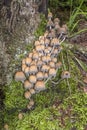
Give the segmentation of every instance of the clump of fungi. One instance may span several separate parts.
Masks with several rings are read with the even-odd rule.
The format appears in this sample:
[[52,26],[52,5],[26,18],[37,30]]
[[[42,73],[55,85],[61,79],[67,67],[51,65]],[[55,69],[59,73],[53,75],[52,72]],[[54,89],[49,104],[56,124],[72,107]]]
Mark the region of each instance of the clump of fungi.
[[[61,66],[63,64],[59,61],[57,61],[57,58],[62,49],[61,44],[65,39],[65,35],[67,34],[67,26],[63,24],[61,28],[59,24],[60,22],[59,18],[55,18],[53,21],[53,16],[51,12],[48,15],[48,19],[46,31],[43,36],[40,36],[38,40],[34,42],[34,49],[30,52],[26,58],[22,60],[22,67],[20,72],[16,72],[15,76],[15,80],[17,81],[21,81],[23,83],[25,91],[24,96],[30,102],[27,105],[27,109],[31,109],[34,105],[34,101],[31,98],[33,94],[37,93],[46,89],[46,85],[45,87],[46,82],[50,79],[55,78],[57,71]],[[70,75],[67,71],[63,73],[62,74],[62,78],[66,78],[70,77]],[[64,35],[63,39],[61,41],[61,37]]]

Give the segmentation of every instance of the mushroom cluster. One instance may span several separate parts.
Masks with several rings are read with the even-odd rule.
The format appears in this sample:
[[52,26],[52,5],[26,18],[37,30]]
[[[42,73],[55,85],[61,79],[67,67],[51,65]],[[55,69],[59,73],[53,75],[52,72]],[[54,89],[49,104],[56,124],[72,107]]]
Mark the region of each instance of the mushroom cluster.
[[48,15],[48,20],[46,30],[43,36],[40,36],[37,41],[35,41],[34,45],[34,49],[30,52],[26,58],[22,60],[22,64],[21,71],[17,72],[16,72],[15,76],[15,80],[17,81],[21,81],[23,84],[25,91],[24,96],[25,98],[30,100],[29,104],[27,106],[28,109],[31,109],[34,104],[34,102],[31,98],[33,94],[37,93],[46,89],[46,87],[45,85],[48,80],[55,77],[58,69],[61,67],[62,63],[59,61],[57,61],[57,58],[62,49],[61,44],[65,38],[66,37],[63,37],[63,40],[61,40],[61,37],[68,33],[67,32],[67,26],[65,25],[64,24],[61,28],[59,24],[60,20],[57,18],[53,19],[51,11]]

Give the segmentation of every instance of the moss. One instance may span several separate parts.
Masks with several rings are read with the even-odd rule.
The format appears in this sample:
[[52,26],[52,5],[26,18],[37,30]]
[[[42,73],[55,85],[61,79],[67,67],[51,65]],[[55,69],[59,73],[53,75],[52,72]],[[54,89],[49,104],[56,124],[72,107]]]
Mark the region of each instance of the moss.
[[26,103],[29,101],[25,100],[24,95],[24,91],[23,86],[19,81],[18,83],[14,81],[8,86],[6,86],[5,95],[5,99],[4,103],[5,105],[5,109],[10,110],[15,109],[13,108],[17,109],[21,110],[21,109],[26,107]]

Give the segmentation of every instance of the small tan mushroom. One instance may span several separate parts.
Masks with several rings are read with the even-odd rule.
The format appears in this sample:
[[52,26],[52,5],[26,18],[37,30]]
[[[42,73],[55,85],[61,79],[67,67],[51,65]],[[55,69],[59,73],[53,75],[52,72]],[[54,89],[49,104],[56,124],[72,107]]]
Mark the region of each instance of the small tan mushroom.
[[35,47],[36,51],[40,53],[41,52],[42,54],[43,51],[41,47],[41,45],[38,45]]
[[53,15],[50,11],[48,14],[48,20],[51,20],[53,16]]
[[39,41],[35,41],[35,46],[41,45],[40,44],[40,42]]
[[42,66],[41,71],[44,72],[48,72],[49,70],[49,66],[45,64],[43,65]]
[[44,42],[44,44],[47,48],[50,42],[50,40],[46,38]]
[[47,27],[50,31],[54,26],[54,24],[51,20],[47,22]]
[[9,130],[9,127],[7,123],[4,125],[4,129],[6,130]]
[[37,66],[40,71],[40,67],[41,68],[43,64],[42,60],[38,60],[37,62]]
[[35,90],[32,88],[31,87],[30,92],[31,94],[35,94]]
[[56,63],[56,69],[59,69],[62,65],[62,63],[60,61]]
[[55,56],[53,59],[52,57],[52,60],[55,64],[57,62],[57,58]]
[[37,80],[43,80],[44,76],[42,72],[39,72],[36,74]]
[[48,79],[49,76],[47,72],[45,73],[44,74],[44,78],[45,80]]
[[23,73],[24,71],[27,66],[26,64],[22,64],[22,69]]
[[59,18],[55,18],[54,20],[54,24],[58,23],[59,24],[60,23],[60,19]]
[[28,91],[27,90],[24,94],[24,96],[26,99],[30,99],[31,97],[31,93]]
[[33,60],[37,61],[39,57],[39,54],[37,52],[33,54]]
[[46,56],[42,56],[42,62],[46,63]]
[[50,68],[49,71],[49,76],[51,77],[55,77],[56,76],[56,72],[55,68]]
[[44,34],[44,38],[47,38],[48,33],[47,29],[46,32]]
[[44,41],[44,36],[39,36],[39,41],[42,40]]
[[37,80],[35,75],[31,75],[29,76],[29,80],[32,84],[36,83]]
[[66,79],[70,78],[70,72],[68,71],[63,71],[61,75],[62,80],[63,79],[66,78]]
[[51,46],[59,46],[60,44],[59,40],[57,38],[53,38],[51,41]]
[[51,58],[48,54],[46,57],[46,63],[50,62],[51,60]]
[[31,65],[29,71],[30,74],[36,74],[38,70],[36,65]]
[[31,58],[32,58],[33,54],[32,52],[30,53],[29,53],[28,57]]
[[22,61],[22,65],[25,65],[26,63],[26,59],[23,59]]
[[34,105],[34,103],[33,99],[30,99],[30,101],[28,105],[27,104],[27,108],[30,110]]
[[17,72],[16,71],[15,77],[15,81],[19,81],[24,82],[26,78],[23,72],[21,71]]
[[29,76],[29,74],[30,68],[28,67],[26,67],[24,71],[24,73],[27,75],[25,76]]
[[37,81],[35,85],[35,90],[38,91],[42,91],[46,89],[44,81]]
[[41,39],[40,41],[40,45],[44,45],[44,40]]
[[21,120],[23,119],[23,114],[21,113],[18,114],[18,119]]
[[24,88],[27,89],[31,89],[33,86],[27,79],[24,83]]
[[50,60],[49,65],[51,68],[55,68],[55,64],[52,60],[51,62]]
[[30,65],[32,61],[32,59],[28,57],[26,59],[26,65],[30,66]]

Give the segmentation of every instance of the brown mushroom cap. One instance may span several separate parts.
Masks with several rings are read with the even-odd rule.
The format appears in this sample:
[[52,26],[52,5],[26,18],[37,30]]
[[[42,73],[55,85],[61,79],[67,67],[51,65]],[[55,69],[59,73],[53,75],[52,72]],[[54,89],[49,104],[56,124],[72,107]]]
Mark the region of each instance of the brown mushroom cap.
[[55,64],[57,62],[57,58],[55,56],[53,59],[52,57],[52,60]]
[[23,73],[24,71],[27,66],[26,64],[22,64],[22,69]]
[[55,68],[55,64],[52,60],[51,62],[50,60],[49,65],[51,68]]
[[31,93],[28,91],[27,90],[24,94],[24,96],[26,99],[30,99],[31,97]]
[[34,84],[34,82],[35,84],[37,80],[35,75],[30,75],[29,77],[29,81]]
[[57,46],[58,45],[59,47],[60,44],[58,39],[57,38],[53,38],[51,41],[51,45],[53,46]]
[[62,63],[60,61],[56,63],[56,69],[59,69],[62,65]]
[[22,120],[23,116],[23,114],[21,113],[18,114],[18,119],[21,120]]
[[43,80],[44,76],[42,72],[39,72],[36,74],[37,80]]
[[49,76],[48,73],[44,73],[44,78],[45,80],[48,79]]
[[41,45],[40,44],[40,42],[39,41],[35,41],[35,46]]
[[59,24],[60,23],[60,19],[59,18],[55,18],[54,20],[54,24],[58,23]]
[[5,130],[9,130],[9,128],[8,124],[5,124],[4,127]]
[[49,66],[45,64],[43,65],[42,66],[41,71],[44,72],[48,72],[49,70]]
[[44,41],[44,36],[39,36],[39,41],[42,40]]
[[29,53],[28,57],[31,58],[32,58],[33,54],[32,52],[30,53]]
[[70,72],[68,71],[63,71],[61,75],[61,78],[64,78],[62,79],[66,78],[68,78],[66,79],[70,78]]
[[38,60],[37,63],[37,67],[40,69],[43,64],[42,60]]
[[33,60],[37,60],[39,58],[39,54],[37,52],[33,54]]
[[26,59],[26,65],[30,66],[30,65],[32,61],[32,59],[28,57]]
[[22,65],[25,65],[26,63],[26,59],[23,59],[22,61]]
[[37,73],[38,70],[36,65],[31,65],[29,70],[30,74],[34,74]]
[[15,77],[15,81],[20,81],[24,82],[24,81],[26,78],[23,72],[21,71],[17,72],[16,71]]
[[46,38],[44,42],[45,45],[48,46],[50,42],[50,40]]
[[31,89],[33,86],[27,79],[24,83],[24,88],[27,89]]
[[27,106],[27,107],[29,110],[34,106],[34,102],[31,98],[30,101],[28,105]]
[[49,71],[49,76],[51,77],[55,77],[56,76],[56,72],[55,68],[50,68]]
[[44,40],[41,39],[40,41],[40,45],[44,45]]
[[38,91],[42,91],[46,89],[44,81],[37,81],[35,85],[35,90]]
[[35,90],[32,88],[31,87],[30,92],[31,94],[35,94]]
[[30,68],[28,67],[26,67],[24,71],[24,73],[27,75],[25,76],[29,75]]

